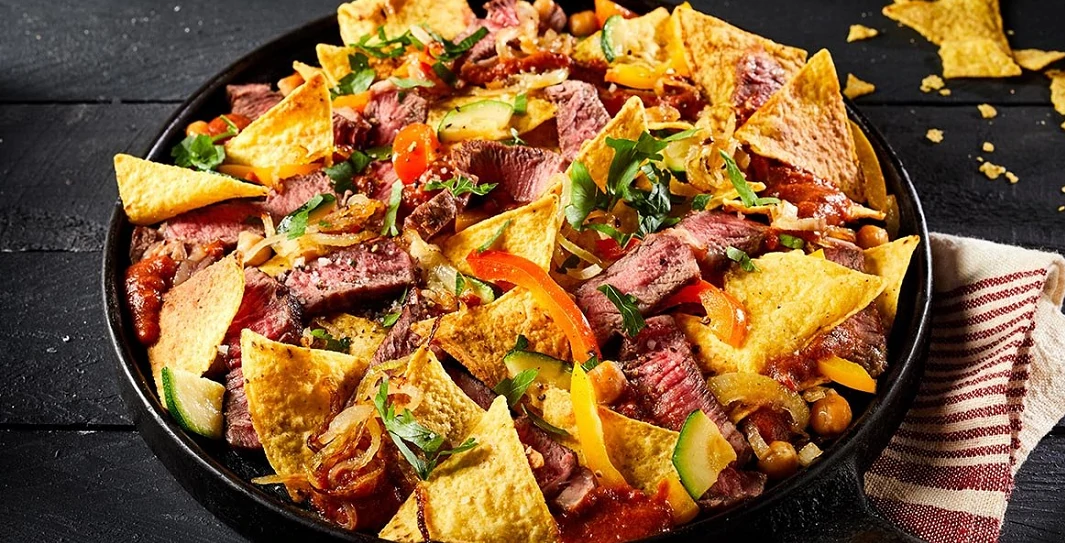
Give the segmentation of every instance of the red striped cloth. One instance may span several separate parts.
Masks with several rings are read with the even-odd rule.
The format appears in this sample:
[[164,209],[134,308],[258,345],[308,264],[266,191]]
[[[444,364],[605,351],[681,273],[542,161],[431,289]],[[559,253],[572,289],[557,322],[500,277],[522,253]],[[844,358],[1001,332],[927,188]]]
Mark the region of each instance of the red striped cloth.
[[931,347],[918,395],[895,436],[865,476],[866,493],[879,510],[899,525],[931,543],[996,542],[1016,472],[1034,446],[1065,414],[1065,319],[1060,310],[1065,292],[1065,259],[1058,255],[938,234],[931,237],[935,288]]

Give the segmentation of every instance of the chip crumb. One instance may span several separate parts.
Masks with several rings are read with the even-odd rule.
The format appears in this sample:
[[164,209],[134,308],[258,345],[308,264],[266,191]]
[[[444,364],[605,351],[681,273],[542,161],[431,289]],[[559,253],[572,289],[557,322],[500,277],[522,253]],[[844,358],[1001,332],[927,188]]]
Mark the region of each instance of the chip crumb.
[[990,119],[997,116],[997,110],[992,106],[988,104],[979,104],[977,107],[980,112],[981,116],[986,119]]
[[952,91],[948,88],[943,88],[938,91],[941,96],[950,96]]
[[1033,71],[1037,71],[1041,70],[1050,64],[1065,57],[1065,52],[1055,51],[1046,51],[1035,49],[1021,49],[1013,51],[1015,60],[1022,68]]
[[924,78],[921,83],[920,91],[928,93],[934,90],[944,89],[945,83],[940,76],[933,74]]
[[1057,208],[1058,212],[1065,212],[1065,205],[1062,205]]
[[994,145],[990,142],[989,142],[984,141],[982,145],[982,150],[985,152],[993,152],[995,149]]
[[1005,171],[1005,177],[1006,177],[1010,184],[1014,184],[1018,183],[1019,179],[1019,177],[1013,173],[1009,171]]
[[847,38],[847,43],[871,38],[877,36],[880,32],[877,30],[860,24],[850,25],[849,32]]
[[976,159],[979,162],[984,162],[984,158],[979,156],[977,156]]
[[860,79],[852,74],[848,73],[845,87],[842,94],[851,99],[870,94],[875,91],[875,85]]
[[1051,80],[1050,86],[1051,96],[1051,101],[1056,111],[1060,114],[1065,115],[1065,71],[1061,70],[1049,70],[1045,73]]
[[943,141],[943,131],[939,129],[931,128],[926,133],[926,138],[930,141],[937,144]]
[[996,180],[1001,176],[1006,173],[1006,168],[989,162],[985,162],[979,167],[979,171],[983,173],[989,180]]

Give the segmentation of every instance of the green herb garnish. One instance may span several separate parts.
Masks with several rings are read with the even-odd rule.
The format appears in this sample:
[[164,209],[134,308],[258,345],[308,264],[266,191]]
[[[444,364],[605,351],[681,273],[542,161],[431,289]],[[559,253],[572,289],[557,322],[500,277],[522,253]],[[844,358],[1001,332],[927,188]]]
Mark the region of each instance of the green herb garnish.
[[295,239],[303,235],[306,230],[311,213],[312,214],[323,207],[333,204],[336,200],[335,196],[328,194],[318,194],[310,199],[297,209],[282,219],[277,226],[277,233],[288,233],[288,239]]
[[436,61],[431,67],[435,74],[448,85],[453,87],[457,81],[456,75],[441,61]]
[[399,88],[404,89],[408,89],[418,87],[432,87],[436,84],[430,81],[422,79],[404,78],[393,77],[388,80],[390,81]]
[[312,337],[321,340],[325,342],[324,349],[326,350],[345,353],[349,352],[352,341],[351,338],[346,337],[336,338],[324,329],[318,328],[311,330]]
[[753,272],[758,271],[758,269],[750,258],[747,253],[737,248],[731,246],[726,249],[726,254],[729,259],[737,262],[744,271],[749,272]]
[[387,38],[385,34],[384,27],[380,26],[375,33],[368,34],[361,37],[359,41],[351,45],[378,59],[396,58],[404,54],[408,45],[412,45],[416,41],[409,31],[399,36],[392,38]]
[[571,435],[565,430],[549,423],[541,417],[532,411],[525,405],[522,409],[525,414],[535,426],[548,433],[557,437],[567,438]]
[[215,136],[204,135],[188,136],[172,149],[171,155],[177,166],[205,171],[211,171],[221,165],[226,156],[224,146],[216,143],[219,141],[237,135],[239,130],[226,116],[221,117],[228,127],[226,132]]
[[618,310],[621,315],[623,323],[623,328],[627,337],[635,337],[646,325],[641,313],[637,305],[637,301],[635,297],[631,295],[622,293],[610,284],[604,284],[596,289],[605,294]]
[[441,180],[436,180],[430,181],[424,185],[424,190],[437,190],[448,189],[456,197],[469,193],[484,196],[494,189],[498,184],[494,183],[489,183],[475,184],[467,177],[461,175],[445,181]]
[[691,203],[691,209],[697,211],[701,210],[705,210],[711,201],[712,200],[712,196],[708,194],[698,194],[692,198]]
[[395,236],[399,234],[399,230],[396,225],[398,209],[402,201],[403,183],[397,180],[392,186],[387,211],[384,220],[381,232],[381,236]]
[[477,253],[482,253],[492,248],[502,236],[506,230],[512,224],[512,220],[508,219],[498,228],[492,237],[487,240],[476,249]]
[[596,367],[601,364],[601,362],[596,354],[592,354],[585,362],[581,364],[582,369],[586,372],[590,371]]
[[354,176],[362,173],[372,160],[368,155],[356,150],[351,155],[347,160],[322,169],[329,176],[333,182],[334,191],[338,194],[344,194],[345,191],[354,190],[353,181]]
[[525,114],[527,111],[527,93],[520,93],[515,99],[513,106],[513,110],[514,114],[521,115]]
[[505,397],[509,406],[512,408],[519,402],[536,378],[539,370],[535,368],[531,368],[520,372],[512,378],[505,378],[493,388],[493,391]]
[[444,49],[443,53],[437,57],[439,60],[446,61],[454,60],[470,49],[475,45],[489,33],[487,28],[481,27],[459,42],[455,43],[445,39],[427,28],[424,27],[431,36],[442,44]]
[[376,73],[372,67],[370,67],[367,56],[361,53],[353,53],[348,56],[349,64],[352,71],[340,79],[337,86],[330,90],[331,99],[343,95],[348,95],[360,93],[368,90],[374,80]]
[[793,249],[803,249],[805,245],[804,239],[800,238],[786,234],[780,234],[778,237],[780,244],[786,247]]
[[746,179],[731,156],[724,152],[719,150],[720,155],[723,159],[725,163],[728,176],[733,186],[739,195],[741,201],[745,207],[752,207],[780,203],[779,199],[770,197],[764,198],[759,198],[751,188]]

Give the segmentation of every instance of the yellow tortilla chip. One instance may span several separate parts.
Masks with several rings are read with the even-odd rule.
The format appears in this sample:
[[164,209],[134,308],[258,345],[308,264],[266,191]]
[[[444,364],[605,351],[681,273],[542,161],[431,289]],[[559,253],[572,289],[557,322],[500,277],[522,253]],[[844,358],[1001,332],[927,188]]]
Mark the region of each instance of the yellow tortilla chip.
[[431,430],[445,437],[454,444],[460,444],[472,431],[485,412],[463,392],[453,381],[429,348],[422,347],[412,354],[403,375],[404,382],[424,392],[420,403],[411,410],[417,420]]
[[884,280],[884,290],[876,299],[876,304],[886,328],[890,329],[897,313],[898,299],[902,283],[908,269],[912,254],[920,242],[919,236],[911,235],[864,251],[866,265],[870,272],[874,273]]
[[462,273],[473,274],[465,259],[469,254],[494,237],[501,227],[509,221],[510,225],[505,228],[493,248],[526,258],[547,271],[550,264],[556,236],[561,225],[561,215],[558,195],[550,192],[538,200],[521,207],[499,214],[475,224],[448,238],[442,245],[442,252]]
[[880,31],[860,24],[850,25],[850,26],[847,38],[846,40],[848,43],[871,38],[878,35]]
[[867,203],[875,210],[885,212],[890,208],[889,197],[883,172],[871,143],[862,130],[857,124],[849,120],[849,124],[855,144],[856,155],[862,172],[861,177],[863,181],[862,192],[866,198]]
[[758,271],[746,272],[736,268],[725,275],[725,290],[739,301],[748,311],[749,333],[745,343],[738,349],[719,341],[696,319],[678,316],[678,324],[696,347],[696,360],[705,371],[716,373],[739,371],[760,373],[767,360],[798,351],[814,336],[831,329],[873,301],[884,290],[884,281],[879,277],[858,272],[824,259],[808,256],[799,251],[768,253],[753,261]]
[[502,359],[514,345],[518,335],[525,335],[529,342],[529,349],[562,359],[569,359],[569,345],[566,337],[544,309],[538,306],[530,292],[519,287],[514,289],[491,303],[481,306],[469,307],[442,317],[433,340],[438,345],[461,362],[475,376],[492,388],[509,375]]
[[160,332],[158,341],[148,348],[148,355],[154,378],[161,398],[163,397],[160,375],[163,367],[183,370],[202,376],[213,364],[230,325],[240,306],[245,286],[243,266],[231,255],[194,274],[187,280],[166,293],[159,319]]
[[235,137],[226,142],[227,162],[256,167],[269,167],[292,164],[307,164],[318,160],[331,158],[333,147],[332,112],[328,87],[324,76],[314,76],[288,95],[279,103],[249,125]]
[[242,367],[249,410],[254,428],[262,443],[267,459],[278,475],[303,474],[315,453],[307,446],[307,437],[318,432],[331,415],[331,407],[335,398],[346,399],[367,369],[368,362],[343,353],[299,347],[272,341],[246,328],[241,335]]
[[1055,110],[1060,114],[1065,115],[1065,71],[1059,70],[1050,70],[1045,73],[1051,80],[1050,86],[1051,100]]
[[1023,68],[1027,70],[1036,71],[1041,70],[1050,64],[1059,60],[1065,57],[1065,52],[1057,51],[1046,51],[1035,49],[1021,49],[1013,51],[1015,61]]
[[765,38],[742,30],[714,17],[704,14],[683,5],[674,9],[673,16],[678,19],[688,66],[692,67],[692,78],[713,105],[724,105],[733,106],[737,80],[737,65],[751,54],[766,54],[778,63],[790,78],[800,70],[808,54],[804,50],[779,44]]
[[972,77],[1010,77],[1020,75],[1022,70],[1014,62],[1010,51],[994,40],[986,39],[947,40],[940,47],[939,53],[943,64],[943,75],[946,79]]
[[753,152],[764,157],[776,159],[833,183],[855,201],[864,201],[854,144],[833,61],[827,50],[822,50],[813,56],[802,70],[779,90],[736,131],[736,138],[749,146]]
[[860,79],[852,74],[848,73],[846,83],[843,94],[849,98],[854,99],[874,92],[876,87],[870,83]]
[[[615,22],[614,41],[615,50],[621,52],[613,62],[628,63],[641,61],[653,65],[668,59],[666,29],[670,19],[670,13],[663,6],[643,15],[629,19],[623,19]],[[606,62],[601,43],[601,30],[582,40],[574,47],[573,58],[582,63]]]
[[465,31],[476,17],[465,0],[356,0],[338,6],[337,15],[342,40],[347,44],[357,43],[364,35],[376,33],[379,27],[383,26],[387,38],[397,37],[408,31],[411,26],[420,25],[426,26],[448,40],[452,40]]
[[[337,86],[340,80],[351,72],[349,56],[359,51],[352,47],[338,46],[326,44],[317,44],[316,49],[317,57],[328,84],[331,88]],[[369,66],[374,68],[377,78],[382,79],[388,78],[399,64],[399,60],[390,58],[384,59],[379,59],[370,55],[366,55]]]
[[[432,540],[446,542],[488,542],[509,543],[557,541],[559,537],[557,527],[525,456],[525,448],[518,438],[505,398],[498,397],[470,435],[478,443],[474,448],[450,457],[434,470],[429,479],[416,492],[425,492],[425,525]],[[424,540],[418,526],[418,511],[417,496],[412,495],[380,533],[379,537],[400,542],[420,542]]]
[[228,199],[265,196],[268,192],[267,187],[242,182],[227,176],[152,162],[125,154],[118,154],[113,158],[119,192],[124,210],[132,223],[138,225],[148,225],[160,222],[185,212]]
[[386,329],[374,321],[363,318],[341,313],[327,318],[316,319],[315,326],[323,329],[328,333],[339,340],[343,338],[350,339],[349,354],[361,360],[369,361],[388,333]]
[[[634,96],[629,98],[614,118],[609,121],[594,139],[584,142],[574,161],[582,163],[587,169],[594,182],[601,188],[605,188],[607,181],[610,165],[614,156],[614,150],[606,144],[606,138],[637,140],[641,134],[647,130],[645,111],[642,100]],[[570,192],[568,185],[572,166],[566,173],[566,195]]]
[[299,61],[293,61],[293,70],[301,76],[305,82],[317,76],[323,74],[323,72],[321,68],[309,65]]

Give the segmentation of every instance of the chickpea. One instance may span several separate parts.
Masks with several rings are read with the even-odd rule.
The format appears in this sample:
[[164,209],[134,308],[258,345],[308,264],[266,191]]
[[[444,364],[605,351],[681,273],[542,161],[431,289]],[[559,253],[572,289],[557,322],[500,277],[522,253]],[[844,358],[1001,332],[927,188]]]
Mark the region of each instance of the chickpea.
[[257,244],[265,238],[261,235],[247,231],[242,231],[238,237],[238,241],[236,250],[244,257],[244,262],[245,266],[258,266],[266,262],[271,257],[271,251],[269,247],[264,247],[255,254],[251,255],[245,254]]
[[797,471],[799,465],[797,452],[791,443],[784,441],[775,441],[769,444],[769,449],[765,457],[759,460],[758,466],[760,471],[764,473],[772,480],[779,480],[788,477]]
[[829,391],[826,396],[818,400],[812,405],[810,426],[814,432],[825,437],[835,437],[844,432],[850,424],[852,419],[852,412],[847,400],[835,391]]
[[534,0],[533,5],[543,22],[549,19],[553,12],[556,4],[553,0]]
[[572,14],[569,19],[569,29],[572,34],[577,37],[584,37],[592,34],[600,28],[594,11],[588,10]]
[[883,228],[873,225],[864,225],[858,230],[856,241],[861,248],[866,249],[882,245],[889,242],[889,237],[887,231]]
[[616,363],[609,361],[604,361],[588,372],[588,376],[595,391],[597,402],[601,404],[611,404],[624,392],[628,382],[621,369]]
[[186,135],[189,136],[210,135],[210,131],[209,126],[207,122],[201,120],[189,124],[186,129]]

